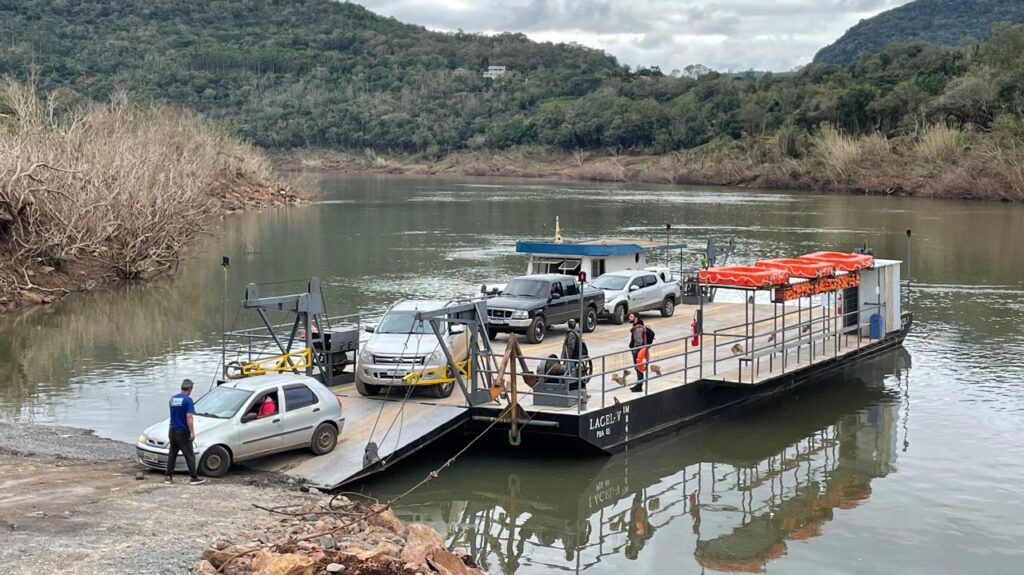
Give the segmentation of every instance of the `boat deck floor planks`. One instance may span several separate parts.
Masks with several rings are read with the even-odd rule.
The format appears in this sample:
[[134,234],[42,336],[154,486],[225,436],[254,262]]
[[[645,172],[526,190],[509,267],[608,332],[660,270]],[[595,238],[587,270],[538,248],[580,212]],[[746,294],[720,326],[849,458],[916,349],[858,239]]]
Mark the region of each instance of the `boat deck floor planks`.
[[363,459],[367,443],[372,440],[378,444],[378,454],[382,460],[396,461],[414,451],[425,438],[432,439],[456,425],[467,412],[464,399],[458,390],[446,399],[427,398],[422,390],[416,390],[403,405],[404,390],[396,389],[391,399],[359,396],[352,384],[334,388],[335,393],[341,397],[346,423],[333,452],[322,456],[311,456],[308,452],[296,451],[256,460],[246,464],[257,469],[285,473],[308,481],[315,485],[332,487],[346,483],[364,471]]

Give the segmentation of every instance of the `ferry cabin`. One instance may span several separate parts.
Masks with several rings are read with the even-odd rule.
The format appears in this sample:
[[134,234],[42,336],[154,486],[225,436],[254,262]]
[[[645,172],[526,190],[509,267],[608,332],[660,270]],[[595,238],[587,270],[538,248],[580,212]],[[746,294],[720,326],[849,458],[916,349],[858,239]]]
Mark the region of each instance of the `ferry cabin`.
[[576,242],[531,242],[521,241],[516,243],[516,252],[529,255],[525,274],[563,274],[576,276],[581,272],[586,272],[589,279],[595,279],[608,272],[624,270],[645,269],[649,267],[648,258],[649,253],[654,250],[682,250],[686,244],[667,244],[663,242],[607,239]]

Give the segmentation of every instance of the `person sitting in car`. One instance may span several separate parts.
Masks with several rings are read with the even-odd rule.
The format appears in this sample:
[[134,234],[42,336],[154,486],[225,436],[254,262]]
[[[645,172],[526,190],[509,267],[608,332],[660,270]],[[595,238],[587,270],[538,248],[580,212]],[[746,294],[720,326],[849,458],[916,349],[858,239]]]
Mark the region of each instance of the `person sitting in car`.
[[277,407],[273,397],[273,395],[267,395],[261,402],[257,416],[257,419],[263,418],[277,413]]

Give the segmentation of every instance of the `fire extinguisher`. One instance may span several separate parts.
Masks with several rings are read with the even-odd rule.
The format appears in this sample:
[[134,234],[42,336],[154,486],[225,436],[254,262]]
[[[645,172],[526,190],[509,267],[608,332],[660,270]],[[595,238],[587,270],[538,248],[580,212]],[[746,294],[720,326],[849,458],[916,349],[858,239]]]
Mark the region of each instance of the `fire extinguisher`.
[[695,313],[691,326],[691,336],[692,334],[691,343],[691,347],[696,347],[700,345],[700,337],[698,331],[698,319]]

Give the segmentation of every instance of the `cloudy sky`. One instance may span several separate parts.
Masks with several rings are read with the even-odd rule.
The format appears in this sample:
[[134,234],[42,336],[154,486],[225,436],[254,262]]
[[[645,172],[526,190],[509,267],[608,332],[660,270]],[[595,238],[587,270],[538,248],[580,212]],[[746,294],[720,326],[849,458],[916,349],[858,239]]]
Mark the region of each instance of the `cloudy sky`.
[[377,13],[437,30],[491,33],[505,31],[521,32],[538,41],[573,42],[605,50],[630,66],[657,65],[665,72],[699,63],[718,70],[762,70],[785,71],[810,61],[818,49],[830,43],[860,20],[911,1],[907,0],[354,0]]

